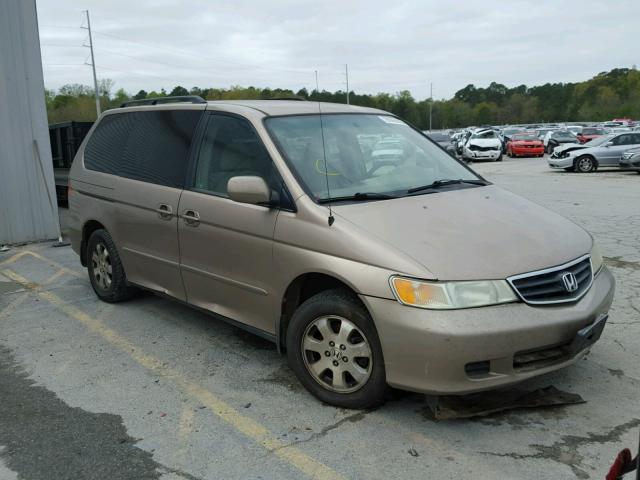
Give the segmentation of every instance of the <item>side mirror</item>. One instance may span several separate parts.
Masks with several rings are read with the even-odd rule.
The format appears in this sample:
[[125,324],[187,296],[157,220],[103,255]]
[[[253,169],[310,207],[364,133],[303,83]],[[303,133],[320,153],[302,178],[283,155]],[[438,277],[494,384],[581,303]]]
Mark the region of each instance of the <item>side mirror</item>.
[[263,178],[256,176],[237,176],[229,179],[227,186],[227,191],[230,199],[239,203],[258,204],[269,204],[271,200],[271,191]]
[[604,146],[607,147],[611,147],[613,144],[613,142],[611,141],[607,142],[606,142]]

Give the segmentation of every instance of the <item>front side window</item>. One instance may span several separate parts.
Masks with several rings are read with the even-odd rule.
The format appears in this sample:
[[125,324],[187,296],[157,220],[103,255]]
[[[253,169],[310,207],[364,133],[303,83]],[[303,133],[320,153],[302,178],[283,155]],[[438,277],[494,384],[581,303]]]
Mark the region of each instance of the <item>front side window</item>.
[[612,143],[615,145],[628,145],[633,144],[633,135],[629,134],[622,134],[624,135],[619,135],[613,139]]
[[[449,179],[479,181],[478,177],[404,122],[391,116],[367,114],[324,114],[289,116],[268,118],[265,122],[270,133],[280,148],[287,162],[302,183],[302,187],[317,200],[353,196],[359,193],[382,193],[390,195],[407,195],[409,189],[430,184],[436,180]],[[327,191],[327,181],[329,185],[330,196]]]
[[211,115],[207,125],[205,134],[199,151],[194,183],[194,189],[224,197],[228,197],[227,186],[229,180],[236,176],[260,176],[273,188],[278,184],[276,171],[262,142],[248,121],[236,117],[224,115]]

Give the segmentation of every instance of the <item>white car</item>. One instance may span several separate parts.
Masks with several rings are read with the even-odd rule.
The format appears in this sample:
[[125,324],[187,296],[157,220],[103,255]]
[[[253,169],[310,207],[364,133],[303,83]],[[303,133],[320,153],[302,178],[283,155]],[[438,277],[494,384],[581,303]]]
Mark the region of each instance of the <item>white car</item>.
[[481,129],[473,132],[466,141],[462,148],[462,158],[467,161],[479,160],[502,161],[502,142],[497,133],[492,129]]

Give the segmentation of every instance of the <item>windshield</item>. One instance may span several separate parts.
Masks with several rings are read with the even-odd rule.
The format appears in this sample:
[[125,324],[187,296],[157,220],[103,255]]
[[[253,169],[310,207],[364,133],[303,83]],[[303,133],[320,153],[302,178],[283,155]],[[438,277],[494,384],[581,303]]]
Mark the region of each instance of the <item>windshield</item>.
[[522,129],[505,129],[501,132],[503,132],[503,135],[509,136],[515,134],[519,132],[522,132]]
[[575,136],[572,134],[568,132],[557,132],[552,135],[554,139],[561,140],[575,140]]
[[471,135],[472,140],[473,139],[492,139],[497,138],[495,131],[491,130],[483,130],[485,131],[476,132]]
[[538,137],[532,134],[517,134],[512,136],[512,140],[517,141],[539,141]]
[[426,133],[426,135],[430,137],[433,141],[440,142],[448,142],[450,141],[450,137],[448,135],[440,133]]
[[544,135],[549,132],[556,131],[553,129],[540,129],[536,130],[536,132],[539,136]]
[[318,200],[328,199],[327,180],[332,198],[352,196],[358,193],[382,193],[392,195],[406,195],[409,189],[444,179],[478,180],[478,177],[429,140],[399,119],[390,116],[365,114],[324,114],[275,117],[265,120],[268,129],[304,188]]
[[612,139],[616,135],[612,134],[608,134],[608,135],[601,136],[593,139],[585,143],[584,145],[589,147],[602,145],[603,144]]

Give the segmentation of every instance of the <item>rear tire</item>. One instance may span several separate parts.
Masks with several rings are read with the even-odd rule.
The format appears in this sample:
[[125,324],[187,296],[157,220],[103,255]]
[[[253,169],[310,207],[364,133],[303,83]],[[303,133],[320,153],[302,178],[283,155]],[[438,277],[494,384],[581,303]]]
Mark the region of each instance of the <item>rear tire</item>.
[[383,355],[376,329],[368,312],[355,295],[345,290],[335,289],[318,293],[304,302],[295,312],[288,327],[286,338],[287,353],[289,366],[306,389],[322,402],[340,407],[352,409],[363,409],[381,404],[384,400],[388,389],[386,379]]
[[129,299],[135,294],[136,289],[128,284],[124,270],[121,261],[114,243],[109,233],[103,229],[98,229],[92,233],[88,241],[86,254],[87,268],[92,287],[97,296],[102,300],[106,302],[113,303],[124,301]]

